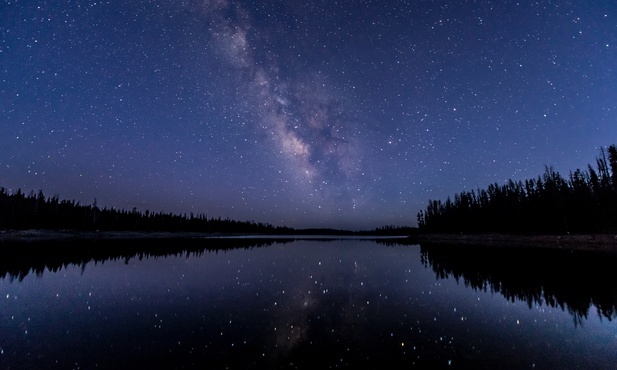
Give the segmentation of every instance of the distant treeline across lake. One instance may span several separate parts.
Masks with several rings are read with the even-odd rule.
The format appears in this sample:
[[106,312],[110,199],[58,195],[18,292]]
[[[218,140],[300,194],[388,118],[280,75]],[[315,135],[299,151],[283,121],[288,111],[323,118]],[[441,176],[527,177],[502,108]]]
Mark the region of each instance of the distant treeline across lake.
[[182,215],[162,212],[140,211],[135,208],[131,210],[108,208],[99,208],[96,201],[91,205],[83,205],[73,200],[60,200],[58,196],[46,197],[41,190],[26,194],[20,189],[12,192],[0,186],[0,230],[22,230],[33,229],[56,230],[102,231],[179,232],[237,234],[260,234],[283,235],[297,234],[310,235],[407,235],[413,232],[415,228],[388,225],[365,231],[354,231],[331,229],[296,229],[284,226],[276,226],[266,223],[251,221],[241,221],[211,217],[201,214]]
[[0,229],[11,230],[39,229],[56,230],[67,229],[89,231],[95,230],[108,231],[153,231],[223,233],[284,233],[293,229],[282,227],[276,227],[269,224],[208,217],[203,214],[180,215],[169,213],[132,210],[109,208],[99,208],[96,202],[91,205],[83,205],[73,200],[59,200],[58,196],[46,197],[40,189],[36,194],[33,190],[29,194],[25,194],[19,189],[13,193],[4,188],[0,188]]

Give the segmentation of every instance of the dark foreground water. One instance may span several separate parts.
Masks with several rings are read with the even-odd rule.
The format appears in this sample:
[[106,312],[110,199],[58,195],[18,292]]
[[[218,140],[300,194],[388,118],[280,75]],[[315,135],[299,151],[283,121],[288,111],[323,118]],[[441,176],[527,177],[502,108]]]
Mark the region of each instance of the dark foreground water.
[[[170,241],[148,242],[131,241],[122,249],[119,242],[99,242],[94,248],[87,242],[76,242],[86,251],[77,257],[66,250],[59,255],[49,252],[60,243],[19,246],[20,252],[3,254],[0,264],[0,369],[154,369],[197,368],[201,369],[330,368],[458,368],[615,369],[617,365],[617,261],[616,256],[553,251],[405,246],[364,240],[298,240],[290,242],[228,241],[223,250],[204,249],[203,242]],[[134,243],[153,243],[153,252],[147,252],[149,246]]]

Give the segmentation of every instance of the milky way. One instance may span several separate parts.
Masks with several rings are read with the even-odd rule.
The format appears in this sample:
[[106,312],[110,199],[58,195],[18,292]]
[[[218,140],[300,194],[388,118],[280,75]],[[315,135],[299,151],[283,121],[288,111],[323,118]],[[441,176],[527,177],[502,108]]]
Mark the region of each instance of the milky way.
[[143,1],[139,2],[91,1],[8,1],[0,4],[0,186],[27,191],[42,189],[46,194],[111,207],[181,213],[190,212],[297,227],[373,228],[387,224],[416,225],[415,215],[431,199],[444,199],[460,191],[539,176],[547,164],[564,174],[594,162],[599,147],[617,143],[617,47],[617,5],[612,2],[583,3],[527,2],[367,1]]
[[[294,71],[293,79],[281,76],[280,65],[286,63],[263,42],[259,42],[261,30],[255,28],[248,13],[238,5],[231,5],[225,1],[205,2],[204,13],[210,23],[210,32],[218,51],[233,70],[233,74],[242,91],[238,99],[245,99],[250,107],[256,131],[267,137],[273,149],[273,156],[287,162],[287,166],[293,173],[291,180],[304,191],[314,191],[317,198],[326,201],[352,200],[354,191],[349,184],[355,181],[361,171],[361,151],[354,132],[362,123],[359,119],[350,117],[349,109],[339,97],[328,88],[328,79],[313,71]],[[260,58],[257,54],[267,54]]]

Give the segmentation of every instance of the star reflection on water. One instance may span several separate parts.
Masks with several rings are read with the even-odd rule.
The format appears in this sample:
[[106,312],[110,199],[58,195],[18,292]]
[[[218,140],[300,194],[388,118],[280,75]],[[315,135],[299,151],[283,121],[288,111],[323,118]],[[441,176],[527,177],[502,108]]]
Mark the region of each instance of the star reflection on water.
[[270,240],[248,241],[239,239],[218,243],[198,241],[152,241],[148,246],[138,243],[82,244],[82,254],[44,259],[45,252],[34,255],[35,250],[49,250],[54,245],[30,245],[29,258],[2,258],[0,288],[0,325],[4,335],[0,340],[0,365],[4,368],[133,368],[137,367],[160,368],[326,368],[381,367],[482,368],[579,367],[608,368],[616,362],[617,328],[615,323],[616,289],[608,282],[616,280],[616,257],[555,251],[497,251],[390,244],[368,240]]

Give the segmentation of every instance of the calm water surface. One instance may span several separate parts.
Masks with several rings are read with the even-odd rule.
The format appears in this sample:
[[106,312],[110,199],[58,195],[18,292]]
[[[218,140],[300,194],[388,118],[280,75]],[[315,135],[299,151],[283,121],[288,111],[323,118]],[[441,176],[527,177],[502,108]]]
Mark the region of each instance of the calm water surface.
[[243,248],[212,251],[192,247],[179,253],[84,259],[79,263],[71,262],[32,266],[37,272],[16,273],[7,266],[0,274],[0,369],[190,368],[235,369],[290,368],[533,368],[617,368],[616,279],[617,264],[613,256],[574,255],[569,252],[464,252],[416,246],[388,245],[367,240],[297,241],[257,246],[242,244]]

